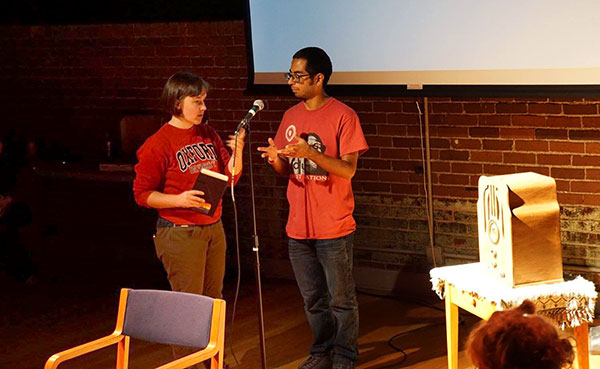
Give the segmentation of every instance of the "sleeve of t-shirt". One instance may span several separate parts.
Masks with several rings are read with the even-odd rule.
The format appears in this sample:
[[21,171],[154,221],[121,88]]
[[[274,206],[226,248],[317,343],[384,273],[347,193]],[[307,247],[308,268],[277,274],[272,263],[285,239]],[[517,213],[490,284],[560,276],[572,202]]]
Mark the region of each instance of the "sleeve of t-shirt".
[[352,110],[347,111],[349,112],[344,113],[340,128],[339,151],[340,157],[358,151],[359,156],[368,150],[368,145],[365,138],[357,114]]
[[133,184],[134,200],[141,206],[148,207],[147,200],[151,193],[155,191],[162,192],[163,182],[167,168],[167,157],[162,146],[157,145],[156,139],[145,143],[137,152],[138,162],[135,167],[135,171],[136,175]]

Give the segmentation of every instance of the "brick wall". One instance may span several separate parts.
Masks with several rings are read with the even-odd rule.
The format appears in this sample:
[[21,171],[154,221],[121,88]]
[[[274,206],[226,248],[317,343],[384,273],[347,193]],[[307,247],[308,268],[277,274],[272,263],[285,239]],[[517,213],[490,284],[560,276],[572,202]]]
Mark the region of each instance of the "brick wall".
[[[240,21],[225,22],[43,26],[0,26],[2,101],[4,123],[0,133],[11,127],[29,139],[44,139],[92,161],[100,155],[105,134],[117,135],[119,119],[126,113],[156,111],[161,89],[168,76],[179,70],[189,70],[206,77],[213,87],[208,98],[209,121],[224,137],[231,132],[255,98],[264,98],[267,107],[253,121],[252,148],[274,134],[284,110],[296,102],[293,96],[249,96],[245,94],[247,75],[244,24]],[[530,171],[552,176],[556,179],[561,212],[563,253],[567,268],[587,272],[599,270],[600,220],[600,99],[542,98],[437,98],[429,100],[435,229],[435,245],[441,249],[445,264],[477,260],[476,189],[478,176]],[[357,232],[356,241],[356,265],[386,270],[427,270],[429,266],[425,252],[428,244],[419,117],[415,98],[397,97],[338,97],[357,111],[371,149],[359,160],[359,168],[355,178]],[[258,227],[263,257],[272,271],[283,272],[286,256],[284,228],[287,211],[285,196],[285,180],[275,177],[258,156],[254,155]],[[251,229],[248,178],[246,174],[237,191],[243,252],[250,255]],[[231,206],[227,204],[225,214],[229,237],[233,235]]]

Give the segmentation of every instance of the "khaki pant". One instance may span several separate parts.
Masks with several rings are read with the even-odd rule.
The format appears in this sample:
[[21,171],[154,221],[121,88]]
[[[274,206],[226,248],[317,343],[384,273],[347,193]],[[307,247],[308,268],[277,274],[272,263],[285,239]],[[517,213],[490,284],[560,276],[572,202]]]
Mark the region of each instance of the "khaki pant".
[[[223,282],[225,271],[226,243],[224,231],[221,221],[209,225],[157,227],[154,242],[157,255],[164,267],[172,290],[204,295],[214,298],[222,298]],[[173,352],[176,359],[198,350],[182,347],[173,346]]]

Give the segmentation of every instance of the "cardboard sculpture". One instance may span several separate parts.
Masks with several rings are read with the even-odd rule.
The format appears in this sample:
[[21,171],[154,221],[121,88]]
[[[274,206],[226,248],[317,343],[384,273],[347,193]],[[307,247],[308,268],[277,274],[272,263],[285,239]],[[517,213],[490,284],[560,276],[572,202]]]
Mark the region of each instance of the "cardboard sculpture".
[[477,206],[480,262],[485,272],[511,287],[530,284],[559,282],[563,281],[561,245],[560,240],[559,207],[556,195],[556,184],[553,178],[531,172],[487,177],[483,176],[479,177]]

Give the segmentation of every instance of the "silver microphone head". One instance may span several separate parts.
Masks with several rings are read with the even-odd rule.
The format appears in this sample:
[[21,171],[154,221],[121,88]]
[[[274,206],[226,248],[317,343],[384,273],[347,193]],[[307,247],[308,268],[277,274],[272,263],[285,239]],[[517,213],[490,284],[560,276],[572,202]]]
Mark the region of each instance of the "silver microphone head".
[[264,107],[264,102],[261,100],[255,100],[253,104],[253,106],[257,106],[258,108],[257,112],[258,111],[261,111]]

